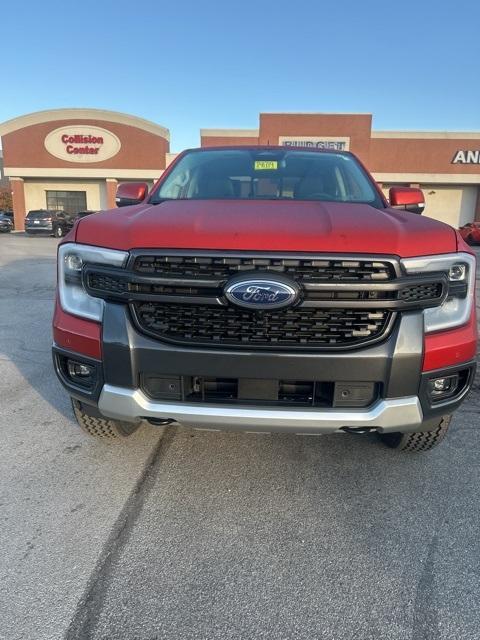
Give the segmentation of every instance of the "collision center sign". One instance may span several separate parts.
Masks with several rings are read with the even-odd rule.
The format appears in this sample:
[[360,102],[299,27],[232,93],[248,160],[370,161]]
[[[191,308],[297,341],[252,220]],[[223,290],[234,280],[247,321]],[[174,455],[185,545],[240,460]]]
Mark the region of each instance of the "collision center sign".
[[345,151],[349,150],[350,138],[348,137],[336,137],[324,136],[320,137],[314,136],[279,136],[279,144],[285,146],[323,149],[328,150]]
[[51,154],[56,157],[69,162],[82,163],[87,163],[100,162],[108,159],[116,155],[119,151],[121,147],[121,143],[118,137],[110,131],[99,127],[87,125],[71,125],[53,130],[46,137],[44,143],[46,150]]

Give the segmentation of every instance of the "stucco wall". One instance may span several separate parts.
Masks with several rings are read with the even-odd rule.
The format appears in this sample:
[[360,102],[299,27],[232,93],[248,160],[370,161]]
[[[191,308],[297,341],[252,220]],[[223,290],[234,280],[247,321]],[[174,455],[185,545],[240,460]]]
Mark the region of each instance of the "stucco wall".
[[252,145],[258,145],[259,141],[258,137],[234,136],[201,136],[201,147],[215,147],[220,146],[239,145],[243,145],[247,146]]
[[451,174],[467,174],[480,175],[480,164],[453,164],[452,161],[456,152],[463,149],[480,149],[480,139],[470,138],[414,138],[412,133],[412,138],[380,138],[372,137],[370,145],[370,160],[368,166],[372,172],[381,173],[421,173],[436,174],[440,173]]
[[469,222],[473,221],[474,217],[477,195],[477,187],[467,186],[459,188],[446,187],[435,185],[422,185],[422,189],[425,196],[425,211],[424,215],[447,223],[455,227],[459,227]]

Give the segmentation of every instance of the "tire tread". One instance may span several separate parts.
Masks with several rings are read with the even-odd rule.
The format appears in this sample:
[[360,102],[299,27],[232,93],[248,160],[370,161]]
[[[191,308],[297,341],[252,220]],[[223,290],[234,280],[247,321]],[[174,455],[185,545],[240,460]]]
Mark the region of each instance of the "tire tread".
[[387,437],[381,438],[383,442],[392,448],[409,453],[424,452],[430,450],[435,447],[443,441],[448,431],[452,417],[451,415],[446,415],[441,418],[437,427],[432,430],[421,432],[402,434],[384,434]]
[[78,424],[82,430],[92,437],[102,439],[111,439],[124,438],[130,436],[138,427],[138,425],[106,418],[92,416],[82,411],[78,403],[72,399],[73,410]]

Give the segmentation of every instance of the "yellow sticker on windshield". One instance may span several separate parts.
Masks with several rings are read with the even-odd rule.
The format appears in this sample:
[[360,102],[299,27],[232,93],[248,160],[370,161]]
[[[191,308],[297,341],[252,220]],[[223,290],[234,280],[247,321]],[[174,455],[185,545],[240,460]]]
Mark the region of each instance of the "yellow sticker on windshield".
[[255,161],[254,165],[254,169],[257,170],[277,170],[278,166],[278,161],[274,160],[269,160],[271,161]]

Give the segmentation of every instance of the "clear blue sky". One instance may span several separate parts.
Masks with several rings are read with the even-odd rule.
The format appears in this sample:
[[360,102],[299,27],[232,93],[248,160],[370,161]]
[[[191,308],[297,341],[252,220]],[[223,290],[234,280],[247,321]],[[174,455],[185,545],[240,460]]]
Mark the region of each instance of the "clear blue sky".
[[199,0],[115,2],[84,0],[57,2],[51,0],[16,2],[8,1],[0,10],[1,76],[0,121],[41,109],[68,107],[92,107],[122,111],[150,119],[171,129],[172,151],[199,144],[199,128],[257,128],[259,111],[372,112],[375,129],[480,130],[480,3],[476,0],[398,0],[393,2],[386,0],[243,0],[239,2]]

